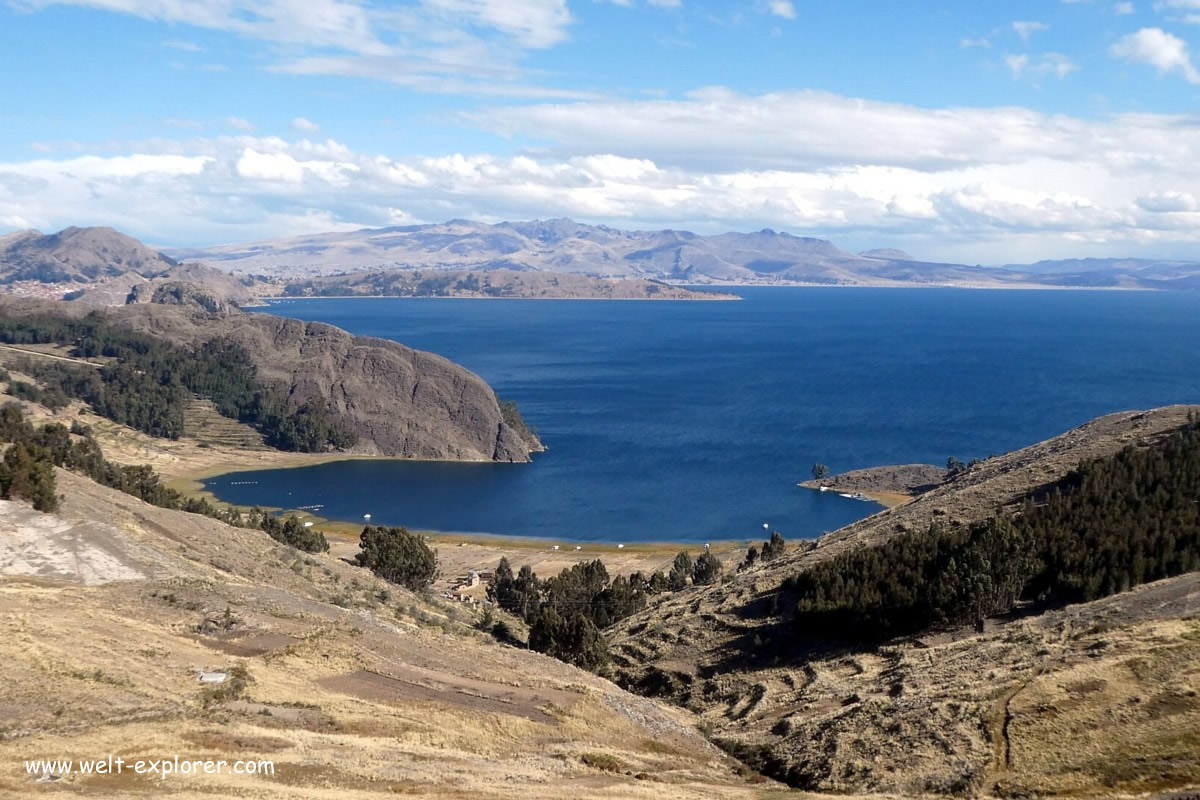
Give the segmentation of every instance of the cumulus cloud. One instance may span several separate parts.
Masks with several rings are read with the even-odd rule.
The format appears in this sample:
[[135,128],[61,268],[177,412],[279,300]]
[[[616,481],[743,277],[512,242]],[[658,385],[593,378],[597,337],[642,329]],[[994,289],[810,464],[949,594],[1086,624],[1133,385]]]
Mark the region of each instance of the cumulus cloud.
[[1189,83],[1200,84],[1200,73],[1191,60],[1187,43],[1182,39],[1156,27],[1141,29],[1118,40],[1110,49],[1112,55],[1130,62],[1147,64],[1156,68],[1161,75],[1178,71]]
[[225,121],[228,126],[239,131],[249,132],[254,130],[255,126],[250,122],[243,118],[235,116],[228,116]]
[[831,238],[847,246],[884,241],[917,248],[933,257],[986,263],[1059,255],[1153,253],[1153,247],[1195,241],[1200,229],[1196,197],[1179,187],[1200,185],[1200,121],[1189,115],[1128,114],[1088,120],[1015,108],[927,109],[810,92],[750,96],[713,88],[680,100],[543,104],[497,109],[474,120],[486,129],[536,130],[547,142],[537,154],[456,153],[400,158],[384,153],[356,151],[337,141],[239,135],[129,143],[116,155],[80,155],[0,164],[0,225],[51,230],[83,221],[113,225],[162,244],[204,244],[376,225],[466,217],[493,221],[557,215],[627,227],[678,227],[708,232],[767,227]]
[[293,130],[309,133],[318,131],[320,126],[304,117],[296,117],[291,121],[290,126]]

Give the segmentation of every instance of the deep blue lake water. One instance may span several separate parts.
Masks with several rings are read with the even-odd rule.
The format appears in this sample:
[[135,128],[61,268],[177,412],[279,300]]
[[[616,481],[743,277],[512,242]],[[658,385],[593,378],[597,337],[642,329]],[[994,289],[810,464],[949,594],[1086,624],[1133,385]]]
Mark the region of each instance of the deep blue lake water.
[[503,398],[515,400],[551,450],[525,465],[353,461],[218,477],[206,484],[222,500],[288,508],[321,503],[326,517],[356,521],[370,511],[374,522],[437,530],[611,541],[660,540],[685,541],[761,537],[763,522],[794,538],[817,536],[877,510],[876,505],[796,488],[817,461],[839,471],[870,466],[988,456],[1031,444],[1107,412],[1200,400],[1200,295],[1191,293],[746,288],[741,302],[514,301],[370,298],[279,301],[268,312],[336,325],[355,333],[390,338],[447,356],[482,375]]

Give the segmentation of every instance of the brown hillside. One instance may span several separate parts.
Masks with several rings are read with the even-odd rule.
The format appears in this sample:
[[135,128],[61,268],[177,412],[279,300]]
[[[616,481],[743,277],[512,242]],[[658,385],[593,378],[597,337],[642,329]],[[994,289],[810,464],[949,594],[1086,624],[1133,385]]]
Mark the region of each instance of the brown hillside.
[[[312,798],[417,795],[421,796],[631,798],[764,796],[735,775],[736,764],[702,739],[684,712],[630,695],[602,679],[537,654],[500,645],[470,627],[471,614],[453,602],[437,606],[327,556],[309,556],[281,546],[259,532],[235,529],[203,517],[158,509],[60,470],[61,513],[46,516],[15,502],[0,501],[0,736],[0,797],[52,795]],[[275,760],[275,777],[79,777],[41,783],[25,773],[25,759],[102,757],[110,753],[131,757]],[[243,693],[213,690],[198,682],[196,670],[231,671],[249,676]]]
[[[925,529],[935,518],[951,525],[980,521],[1032,489],[1057,480],[1084,459],[1109,455],[1130,444],[1150,442],[1185,423],[1190,406],[1108,415],[1048,441],[985,462],[932,491],[810,543],[794,547],[781,559],[736,574],[721,584],[671,594],[611,632],[619,681],[648,694],[667,696],[702,715],[715,735],[751,761],[815,790],[847,792],[992,791],[996,786],[1045,787],[1102,796],[1192,785],[1199,781],[1200,727],[1200,617],[1200,583],[1194,575],[1154,584],[1140,590],[1026,620],[996,621],[992,632],[894,644],[866,652],[789,652],[781,618],[770,616],[774,597],[784,579],[843,550],[875,543],[904,531]],[[1091,725],[1110,731],[1101,743],[1083,732]]]

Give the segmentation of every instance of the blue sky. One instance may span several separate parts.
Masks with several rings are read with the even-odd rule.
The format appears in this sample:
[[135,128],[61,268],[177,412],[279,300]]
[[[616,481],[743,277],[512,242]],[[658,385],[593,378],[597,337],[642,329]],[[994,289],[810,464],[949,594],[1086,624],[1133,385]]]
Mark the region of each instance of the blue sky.
[[767,227],[827,238],[851,249],[895,245],[927,258],[999,264],[1045,257],[1143,255],[1200,259],[1196,235],[1200,218],[1200,75],[1192,50],[1200,45],[1200,0],[880,3],[801,0],[417,0],[407,3],[348,0],[0,0],[0,66],[5,77],[0,117],[0,231],[104,223],[162,245],[194,245],[461,217],[490,220],[565,216],[623,227],[685,227],[706,232]]

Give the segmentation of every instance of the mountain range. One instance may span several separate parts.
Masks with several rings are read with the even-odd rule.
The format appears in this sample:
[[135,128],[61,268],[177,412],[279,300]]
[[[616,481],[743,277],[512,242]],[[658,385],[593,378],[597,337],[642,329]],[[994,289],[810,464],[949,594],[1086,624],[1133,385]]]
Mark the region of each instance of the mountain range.
[[1074,259],[992,267],[922,261],[892,247],[852,253],[827,240],[768,230],[707,236],[681,230],[629,231],[560,219],[490,224],[457,219],[445,223],[359,230],[199,248],[165,250],[172,258],[203,261],[215,266],[290,279],[368,270],[405,269],[483,270],[498,269],[580,273],[598,277],[637,277],[697,284],[805,284],[857,286],[897,286],[930,285],[1004,287],[1062,287],[1160,289],[1200,288],[1200,262],[1139,259]]
[[1200,289],[1200,261],[1129,258],[1055,260],[991,267],[924,261],[891,247],[852,253],[827,240],[768,230],[707,236],[680,230],[628,231],[560,219],[490,224],[466,220],[435,224],[358,230],[208,247],[155,250],[111,228],[69,228],[51,235],[26,230],[0,237],[0,285],[66,284],[87,301],[102,304],[136,303],[174,290],[177,283],[205,287],[220,302],[244,304],[254,297],[286,292],[286,286],[317,278],[408,270],[576,275],[582,281],[610,283],[578,289],[587,296],[612,294],[611,279],[699,284],[874,286],[944,286],[1008,288]]

